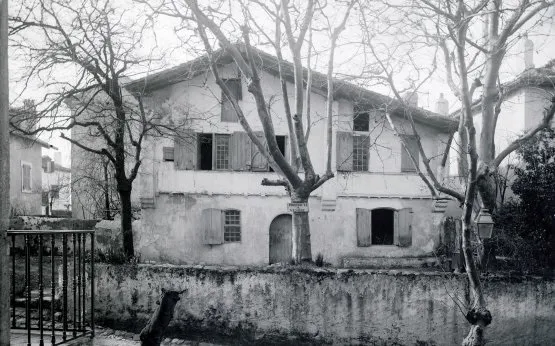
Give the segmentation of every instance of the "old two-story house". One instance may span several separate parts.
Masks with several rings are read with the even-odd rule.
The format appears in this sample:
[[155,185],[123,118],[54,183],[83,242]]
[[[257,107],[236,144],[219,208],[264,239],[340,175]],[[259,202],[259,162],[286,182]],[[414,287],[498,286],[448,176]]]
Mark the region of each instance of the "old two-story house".
[[[143,160],[139,190],[142,207],[142,219],[134,224],[136,248],[142,259],[178,263],[261,265],[278,262],[289,262],[291,255],[291,215],[288,210],[289,199],[283,187],[260,186],[262,178],[278,178],[250,141],[208,69],[205,56],[195,60],[130,83],[128,89],[147,93],[149,107],[167,110],[175,121],[187,121],[190,130],[175,138],[151,139]],[[348,265],[362,258],[404,258],[429,256],[440,241],[440,233],[430,192],[417,174],[407,152],[412,151],[423,165],[402,110],[389,97],[337,80],[333,108],[333,165],[336,176],[313,193],[309,201],[312,249],[314,255],[321,253],[326,261],[336,265]],[[282,152],[289,156],[287,127],[275,57],[257,50],[264,92],[273,120],[277,141]],[[436,172],[450,132],[456,125],[452,119],[415,107],[411,107],[425,151],[432,158],[431,167]],[[314,86],[311,92],[311,128],[308,146],[316,171],[321,173],[325,171],[326,105],[325,76],[314,72]],[[253,129],[262,135],[254,100],[247,90],[245,82],[229,57],[224,55],[219,59],[221,71]],[[396,126],[407,131],[409,148],[404,147],[387,122],[385,113],[390,113]],[[285,71],[293,69],[288,62]]]

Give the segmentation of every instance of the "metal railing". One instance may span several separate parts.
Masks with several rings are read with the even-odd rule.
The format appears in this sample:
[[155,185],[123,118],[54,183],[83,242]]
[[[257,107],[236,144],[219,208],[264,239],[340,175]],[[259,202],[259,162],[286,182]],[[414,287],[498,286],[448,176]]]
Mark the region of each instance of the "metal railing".
[[[87,335],[93,337],[95,332],[94,319],[94,267],[95,239],[93,230],[10,230],[6,233],[11,239],[10,253],[12,262],[11,313],[11,329],[25,329],[27,333],[27,345],[31,345],[32,333],[39,335],[39,345],[43,346],[49,337],[51,345],[58,345]],[[90,234],[90,251],[87,251],[87,238]],[[87,281],[89,281],[91,291],[87,292]]]

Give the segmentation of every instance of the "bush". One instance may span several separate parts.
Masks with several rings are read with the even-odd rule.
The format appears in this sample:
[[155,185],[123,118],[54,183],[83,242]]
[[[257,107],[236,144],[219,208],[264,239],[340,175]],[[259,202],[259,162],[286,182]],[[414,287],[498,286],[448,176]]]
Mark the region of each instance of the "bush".
[[553,270],[555,265],[555,248],[554,243],[555,225],[555,132],[552,128],[542,131],[530,142],[518,150],[523,164],[515,169],[516,178],[511,187],[516,197],[499,208],[494,215],[495,228],[493,239],[498,256],[506,257],[511,260],[506,265],[510,268],[530,272],[536,272],[546,269]]

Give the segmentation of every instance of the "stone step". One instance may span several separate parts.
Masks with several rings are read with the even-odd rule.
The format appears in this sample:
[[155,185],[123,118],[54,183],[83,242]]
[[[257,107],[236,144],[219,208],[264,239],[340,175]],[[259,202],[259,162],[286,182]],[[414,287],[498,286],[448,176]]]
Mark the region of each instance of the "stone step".
[[357,268],[380,269],[416,269],[436,267],[440,266],[439,260],[435,257],[345,257],[343,260],[343,268]]

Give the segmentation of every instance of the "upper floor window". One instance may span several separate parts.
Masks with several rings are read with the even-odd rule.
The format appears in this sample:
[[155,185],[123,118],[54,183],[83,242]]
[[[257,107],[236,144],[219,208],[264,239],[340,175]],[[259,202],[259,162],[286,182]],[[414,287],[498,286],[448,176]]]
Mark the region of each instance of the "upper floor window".
[[336,147],[337,151],[336,156],[337,171],[369,171],[369,148],[370,138],[368,135],[356,134],[354,136],[352,132],[346,132],[338,131],[336,134]]
[[356,131],[361,131],[368,132],[369,130],[369,112],[356,112],[353,117],[353,130]]
[[26,163],[22,162],[21,165],[21,176],[22,188],[22,192],[30,192],[32,191],[31,174],[32,166],[30,163]]
[[369,136],[353,136],[353,150],[352,154],[353,158],[353,171],[368,171],[369,144]]
[[419,150],[418,146],[417,137],[410,135],[403,135],[404,139],[404,143],[402,144],[403,148],[401,151],[401,172],[415,172],[417,171],[416,167],[411,159],[410,155],[411,153],[417,163],[419,163]]
[[174,148],[172,147],[163,147],[163,161],[174,161]]
[[215,157],[214,168],[217,170],[221,170],[230,169],[230,136],[226,135],[216,134],[215,137]]
[[[231,134],[197,133],[191,131],[186,136],[187,140],[174,139],[173,157],[165,147],[164,150],[164,161],[173,161],[177,170],[223,170],[246,171],[256,171],[265,172],[272,171],[266,158],[252,141],[246,132],[235,132]],[[287,158],[287,136],[279,135],[275,137],[280,152]],[[266,147],[266,140],[263,132],[260,131],[253,134],[260,139],[258,140]]]
[[[232,103],[224,93],[222,90],[221,101],[222,99],[221,114],[221,122],[238,122],[237,115],[232,105]],[[242,100],[242,86],[240,78],[234,78],[232,79],[224,79],[224,82],[230,91],[233,98],[236,101]]]

